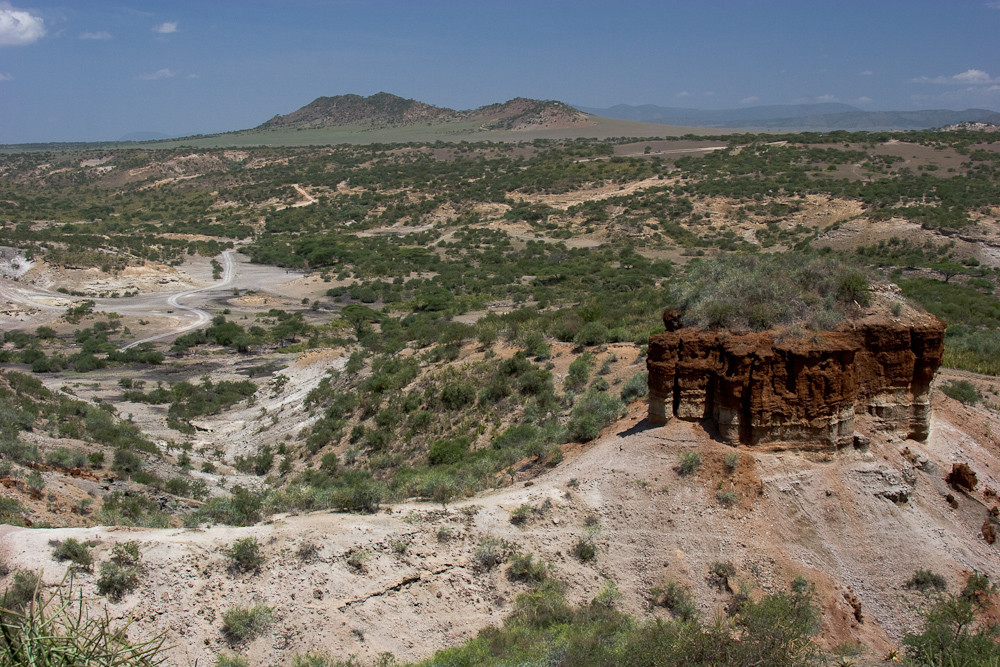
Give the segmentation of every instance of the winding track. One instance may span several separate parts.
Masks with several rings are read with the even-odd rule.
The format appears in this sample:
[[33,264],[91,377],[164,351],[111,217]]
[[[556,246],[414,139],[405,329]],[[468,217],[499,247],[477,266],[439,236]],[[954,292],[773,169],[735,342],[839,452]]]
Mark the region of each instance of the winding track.
[[170,336],[181,334],[208,324],[211,318],[207,312],[198,308],[179,303],[179,299],[198,293],[226,287],[233,282],[235,272],[232,257],[232,250],[227,250],[222,253],[223,265],[223,274],[221,282],[207,286],[173,294],[166,298],[167,306],[195,315],[194,321],[179,326],[173,329],[135,341],[120,348],[125,350],[147,342],[152,342]]

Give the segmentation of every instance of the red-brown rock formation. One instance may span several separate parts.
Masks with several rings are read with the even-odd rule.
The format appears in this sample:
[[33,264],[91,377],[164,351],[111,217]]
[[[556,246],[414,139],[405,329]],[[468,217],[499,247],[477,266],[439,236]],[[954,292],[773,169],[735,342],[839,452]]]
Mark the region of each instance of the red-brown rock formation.
[[650,337],[648,359],[650,401],[649,416],[652,423],[664,423],[672,417],[690,420],[708,420],[716,425],[722,440],[734,444],[781,446],[820,449],[851,444],[854,433],[854,415],[867,412],[881,420],[887,428],[921,441],[927,437],[930,417],[929,390],[932,377],[941,363],[945,324],[931,316],[922,316],[906,323],[873,317],[855,323],[852,329],[816,333],[808,337],[784,337],[776,332],[737,334],[713,330],[677,329],[677,314],[669,311],[664,317],[667,332]]

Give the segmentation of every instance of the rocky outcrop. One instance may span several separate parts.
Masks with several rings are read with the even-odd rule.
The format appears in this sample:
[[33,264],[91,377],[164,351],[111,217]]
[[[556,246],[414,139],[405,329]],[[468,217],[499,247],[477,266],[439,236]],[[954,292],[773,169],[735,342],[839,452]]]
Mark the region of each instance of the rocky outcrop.
[[722,440],[735,444],[824,449],[853,443],[855,414],[871,413],[884,427],[920,441],[927,438],[930,418],[929,391],[934,374],[941,363],[945,324],[926,314],[906,323],[885,318],[871,318],[854,323],[850,329],[791,336],[772,331],[746,334],[678,327],[677,312],[664,312],[666,332],[650,337],[648,359],[651,423],[664,423],[673,417],[689,420],[707,420],[715,425]]

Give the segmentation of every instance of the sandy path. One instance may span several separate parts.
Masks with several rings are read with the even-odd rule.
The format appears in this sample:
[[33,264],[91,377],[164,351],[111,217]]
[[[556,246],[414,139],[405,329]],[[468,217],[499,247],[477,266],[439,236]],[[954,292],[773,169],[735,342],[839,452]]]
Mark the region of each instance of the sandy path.
[[125,350],[141,344],[184,333],[191,330],[208,324],[211,318],[207,312],[198,308],[179,303],[180,299],[202,292],[228,287],[233,281],[235,274],[232,256],[233,250],[227,250],[221,254],[224,268],[221,282],[203,287],[172,294],[165,299],[166,304],[173,309],[179,309],[191,315],[194,319],[188,318],[189,322],[181,324],[170,330],[141,339],[124,346],[120,349]]

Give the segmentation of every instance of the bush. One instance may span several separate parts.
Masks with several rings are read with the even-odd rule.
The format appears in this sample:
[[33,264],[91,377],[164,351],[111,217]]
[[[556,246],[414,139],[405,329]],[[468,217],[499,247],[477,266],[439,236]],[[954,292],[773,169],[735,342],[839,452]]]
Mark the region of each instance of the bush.
[[533,508],[527,504],[523,504],[512,510],[510,517],[510,523],[517,525],[524,525],[533,513]]
[[245,642],[265,632],[273,622],[274,618],[272,608],[262,603],[258,603],[252,607],[243,607],[233,606],[228,608],[222,615],[223,625],[223,632],[229,641],[234,643]]
[[253,525],[261,519],[263,507],[263,499],[259,493],[247,489],[237,484],[232,489],[229,498],[213,498],[200,508],[194,516],[202,520],[208,520],[230,525],[243,526]]
[[679,459],[679,464],[676,470],[681,476],[687,476],[693,474],[700,466],[702,461],[700,453],[695,451],[685,451],[680,454]]
[[19,613],[28,608],[39,596],[42,587],[40,574],[24,569],[15,571],[8,586],[0,598],[0,609],[7,611]]
[[161,634],[144,641],[133,641],[128,630],[131,620],[120,627],[113,627],[110,614],[89,613],[84,607],[84,598],[70,587],[61,587],[46,601],[25,607],[15,613],[6,612],[1,614],[2,636],[0,640],[0,667],[29,665],[48,666],[93,665],[140,667],[151,667],[164,664],[166,659],[162,652],[165,636]]
[[230,561],[230,569],[235,571],[248,572],[257,572],[263,564],[265,560],[258,542],[255,537],[247,537],[236,540],[224,553]]
[[980,401],[981,397],[974,385],[967,380],[951,381],[949,384],[941,387],[942,392],[951,398],[959,401],[967,405],[974,405]]
[[534,583],[540,583],[548,579],[550,566],[544,561],[540,560],[534,560],[534,555],[530,553],[526,554],[516,553],[510,557],[510,566],[508,570],[508,576],[513,580]]
[[86,570],[90,570],[93,563],[93,557],[90,551],[88,544],[82,543],[74,538],[67,538],[56,547],[53,551],[53,557],[59,561],[69,560],[73,565]]
[[947,586],[946,580],[940,575],[926,569],[918,569],[904,585],[905,588],[924,592],[929,590],[944,591]]
[[737,503],[740,498],[735,490],[729,490],[721,491],[721,490],[716,493],[716,500],[724,507],[730,507]]
[[796,252],[765,254],[727,253],[710,260],[699,260],[691,263],[684,280],[676,283],[670,306],[682,309],[682,321],[685,325],[707,328],[722,328],[738,331],[767,329],[782,324],[797,322],[809,323],[820,329],[828,329],[843,317],[843,313],[856,302],[862,306],[870,303],[869,278],[859,270],[829,255],[810,255]]
[[481,569],[490,570],[505,561],[511,551],[512,547],[509,543],[501,539],[487,537],[481,540],[476,547],[473,556],[475,562]]
[[87,463],[87,456],[82,452],[60,447],[48,453],[45,458],[46,462],[50,465],[59,468],[65,469],[84,468]]
[[251,667],[248,659],[237,654],[220,653],[217,658],[215,665],[215,667]]
[[684,621],[694,620],[697,616],[697,611],[694,599],[689,588],[671,580],[661,587],[654,587],[650,592],[650,597],[653,604],[667,608],[674,616]]
[[457,381],[445,385],[441,392],[440,398],[443,406],[449,410],[458,410],[474,402],[476,398],[476,390],[471,382],[463,381]]
[[573,555],[578,558],[581,562],[588,562],[592,560],[596,557],[596,548],[590,540],[583,538],[579,538],[573,548]]
[[627,404],[637,399],[648,395],[648,372],[644,371],[633,376],[625,383],[620,393],[622,401]]
[[97,582],[98,591],[113,601],[119,601],[129,592],[133,590],[138,586],[141,569],[140,564],[141,556],[138,541],[127,541],[113,546],[110,560],[102,564]]
[[584,396],[578,400],[572,411],[570,419],[567,425],[567,430],[570,438],[575,441],[588,442],[598,436],[603,428],[617,420],[624,407],[619,399],[606,393],[594,390],[588,390]]
[[569,364],[567,376],[564,381],[565,390],[578,391],[585,386],[589,378],[592,367],[592,355],[588,353],[578,356],[574,361]]
[[462,460],[469,448],[470,442],[467,436],[453,439],[443,439],[435,441],[429,449],[428,458],[431,465],[444,465],[456,463]]
[[582,346],[592,346],[603,345],[609,341],[609,332],[606,326],[599,322],[588,322],[582,326],[573,338],[573,342],[577,345]]
[[96,583],[99,593],[116,602],[121,600],[126,594],[138,587],[140,571],[138,567],[130,565],[123,565],[114,561],[109,561],[101,565],[99,576]]

